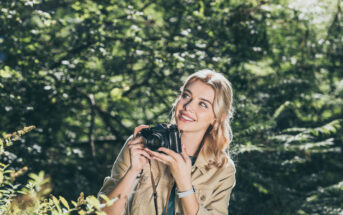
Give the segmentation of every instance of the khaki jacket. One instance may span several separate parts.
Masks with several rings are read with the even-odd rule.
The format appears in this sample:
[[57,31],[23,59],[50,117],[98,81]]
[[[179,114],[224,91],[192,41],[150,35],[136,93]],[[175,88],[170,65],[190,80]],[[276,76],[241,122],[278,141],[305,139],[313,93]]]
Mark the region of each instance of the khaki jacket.
[[[203,156],[202,157],[200,152],[198,157],[192,168],[192,183],[196,192],[196,197],[199,203],[199,209],[197,214],[201,215],[228,214],[228,208],[231,191],[235,185],[235,166],[231,159],[226,166],[219,169],[214,167],[208,170],[204,169],[207,163]],[[140,180],[137,178],[134,188],[129,196],[124,214],[133,215],[155,215],[153,192],[151,181],[150,167],[148,163],[143,170]],[[168,191],[173,185],[174,181],[168,167],[162,163],[155,160],[151,160],[151,168],[156,185],[158,214],[161,215],[168,199]],[[111,193],[121,179],[126,173],[130,166],[130,155],[127,143],[133,136],[129,137],[113,165],[110,177],[106,177],[103,185],[98,194],[107,194]],[[176,195],[175,200],[175,214],[179,215],[183,214],[181,200]]]

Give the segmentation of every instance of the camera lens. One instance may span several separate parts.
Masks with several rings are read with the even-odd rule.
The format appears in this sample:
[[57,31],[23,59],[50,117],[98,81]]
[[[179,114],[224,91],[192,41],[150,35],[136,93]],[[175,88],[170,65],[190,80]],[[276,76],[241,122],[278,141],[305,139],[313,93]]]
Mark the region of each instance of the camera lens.
[[156,134],[153,134],[148,138],[147,143],[147,147],[152,150],[155,151],[161,146],[162,136],[159,136],[161,135],[154,133]]

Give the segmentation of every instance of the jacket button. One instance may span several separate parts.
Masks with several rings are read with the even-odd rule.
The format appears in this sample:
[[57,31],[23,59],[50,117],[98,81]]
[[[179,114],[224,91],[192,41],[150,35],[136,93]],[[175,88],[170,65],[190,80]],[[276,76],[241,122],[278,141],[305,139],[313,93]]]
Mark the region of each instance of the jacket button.
[[205,195],[202,195],[200,198],[201,201],[204,201],[206,199]]

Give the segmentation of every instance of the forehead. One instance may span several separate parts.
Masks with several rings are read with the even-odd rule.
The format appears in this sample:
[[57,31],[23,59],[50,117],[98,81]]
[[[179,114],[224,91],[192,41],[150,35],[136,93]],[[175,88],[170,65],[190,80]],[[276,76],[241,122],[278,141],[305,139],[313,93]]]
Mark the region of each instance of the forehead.
[[194,97],[198,97],[206,99],[212,102],[214,101],[215,93],[213,89],[210,85],[206,84],[203,82],[199,80],[196,80],[188,85],[185,89],[185,90],[187,89],[191,92]]

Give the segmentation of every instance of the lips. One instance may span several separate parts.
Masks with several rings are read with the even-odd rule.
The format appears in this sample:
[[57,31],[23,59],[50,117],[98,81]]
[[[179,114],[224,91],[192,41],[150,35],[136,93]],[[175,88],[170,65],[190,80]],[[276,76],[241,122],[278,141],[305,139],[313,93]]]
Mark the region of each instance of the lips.
[[189,115],[181,111],[180,111],[179,115],[179,119],[185,121],[192,122],[196,120],[194,119]]

